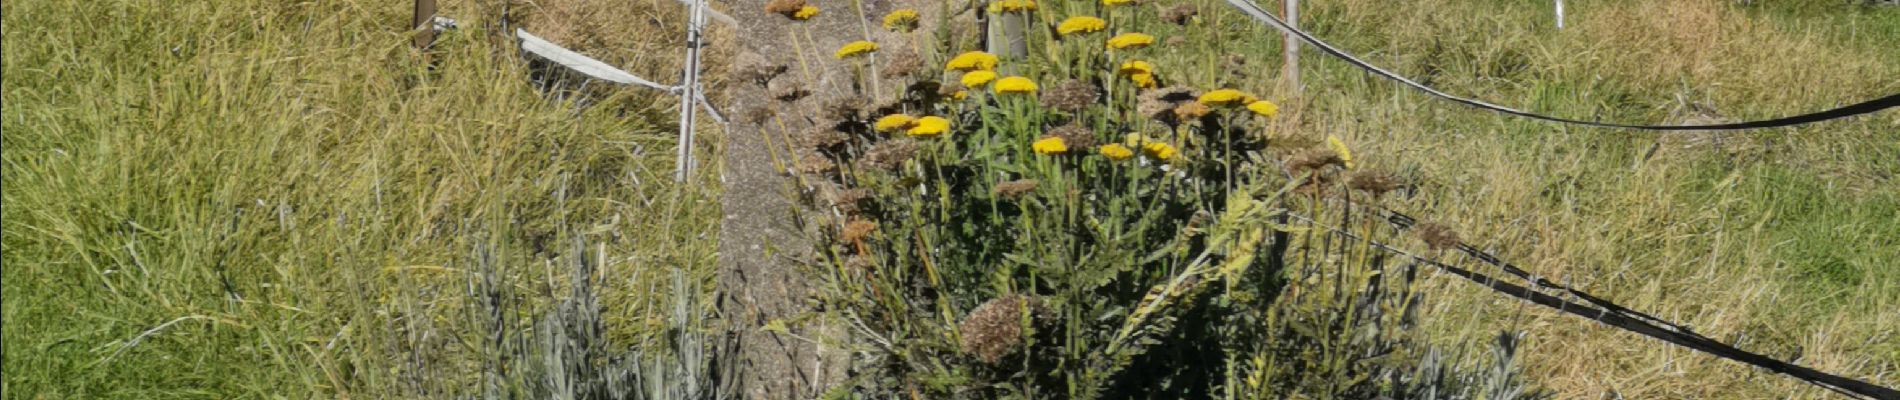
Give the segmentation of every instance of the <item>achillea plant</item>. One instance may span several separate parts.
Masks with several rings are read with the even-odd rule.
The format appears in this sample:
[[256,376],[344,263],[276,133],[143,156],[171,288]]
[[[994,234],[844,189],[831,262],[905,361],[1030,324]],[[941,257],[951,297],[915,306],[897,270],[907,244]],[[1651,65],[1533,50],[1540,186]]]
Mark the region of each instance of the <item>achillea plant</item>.
[[[1178,65],[1144,33],[1131,16],[1139,8],[1103,8],[1104,18],[1080,17],[1030,30],[1028,41],[1042,48],[1012,59],[957,48],[911,49],[944,69],[886,75],[897,92],[846,97],[898,99],[815,118],[843,136],[807,136],[830,146],[806,155],[793,168],[828,186],[835,226],[816,248],[824,260],[812,269],[827,316],[849,323],[858,376],[835,392],[867,398],[1116,398],[1368,398],[1393,392],[1373,377],[1397,376],[1408,370],[1362,357],[1415,348],[1401,313],[1418,299],[1409,283],[1392,283],[1382,269],[1399,268],[1364,244],[1344,245],[1316,220],[1356,230],[1363,237],[1391,240],[1395,234],[1366,230],[1370,224],[1340,222],[1340,184],[1376,196],[1398,186],[1394,178],[1366,173],[1346,179],[1349,151],[1307,142],[1312,152],[1282,155],[1265,143],[1280,106],[1241,89],[1187,84],[1210,80],[1156,65]],[[992,13],[1036,13],[1035,1],[989,1]],[[836,51],[846,59],[877,49],[879,43],[859,42]],[[1119,31],[1104,50],[1095,40],[1061,40],[1101,31]],[[1096,3],[1072,0],[1047,5],[1067,11]],[[931,43],[953,47],[972,38],[952,38]]]

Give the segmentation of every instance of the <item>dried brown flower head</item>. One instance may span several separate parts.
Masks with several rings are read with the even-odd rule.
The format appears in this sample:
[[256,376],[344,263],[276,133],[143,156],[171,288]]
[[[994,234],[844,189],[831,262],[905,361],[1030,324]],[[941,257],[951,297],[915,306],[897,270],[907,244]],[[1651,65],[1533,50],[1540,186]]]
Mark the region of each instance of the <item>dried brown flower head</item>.
[[1173,123],[1177,117],[1174,111],[1179,104],[1195,102],[1199,94],[1191,88],[1176,86],[1147,91],[1139,97],[1136,110],[1143,115],[1158,120]]
[[948,82],[941,85],[938,90],[938,94],[943,97],[950,97],[958,92],[966,90],[968,88],[959,82]]
[[1023,179],[998,183],[993,189],[992,193],[997,196],[1013,200],[1033,191],[1039,185],[1039,181],[1031,179]]
[[793,138],[794,144],[802,149],[815,150],[828,150],[846,142],[849,138],[843,133],[819,124]]
[[841,229],[840,237],[842,241],[848,243],[861,241],[866,238],[878,228],[877,223],[861,219],[854,219],[844,225]]
[[1401,181],[1394,175],[1381,171],[1362,170],[1354,173],[1348,180],[1347,184],[1350,188],[1368,193],[1375,197],[1379,197],[1396,189],[1402,185]]
[[851,96],[845,96],[831,99],[824,105],[821,117],[838,121],[860,121],[864,119],[863,112],[869,105],[869,101],[861,97]]
[[808,174],[821,174],[830,172],[836,169],[836,164],[827,158],[817,154],[807,154],[795,166],[797,172]]
[[1461,242],[1458,234],[1448,227],[1435,223],[1424,223],[1416,226],[1415,229],[1419,238],[1425,242],[1431,249],[1438,250],[1458,247]]
[[833,204],[841,212],[847,215],[853,215],[861,211],[861,204],[867,199],[873,197],[873,192],[868,189],[862,188],[849,189],[836,191],[830,197]]
[[1207,115],[1211,110],[1204,104],[1197,102],[1189,102],[1178,104],[1173,111],[1176,117],[1180,120],[1186,120],[1195,119]]
[[918,148],[918,143],[910,139],[899,139],[879,143],[866,152],[862,160],[865,165],[875,168],[887,170],[896,170],[915,155]]
[[1079,121],[1073,121],[1048,132],[1049,135],[1063,139],[1064,143],[1072,149],[1091,149],[1097,144],[1093,131],[1085,126],[1081,125]]
[[1162,10],[1161,17],[1164,21],[1179,25],[1185,25],[1190,22],[1198,13],[1198,8],[1192,4],[1184,3],[1172,7],[1168,7]]
[[795,13],[808,4],[805,0],[771,0],[765,4],[765,10],[769,13],[783,14],[789,16]]
[[1093,85],[1082,80],[1070,79],[1057,84],[1042,92],[1040,100],[1043,107],[1072,112],[1078,111],[1091,104],[1100,96],[1100,91]]
[[1012,294],[990,300],[970,312],[959,325],[958,329],[961,334],[961,346],[964,352],[975,356],[986,363],[996,364],[1012,353],[1022,344],[1024,335],[1022,323],[1025,309],[1029,311],[1032,318],[1043,317],[1042,304],[1036,299],[1020,295]]
[[1304,151],[1288,159],[1286,163],[1287,170],[1294,173],[1316,170],[1331,165],[1344,165],[1344,161],[1339,157],[1338,153],[1326,148],[1312,148]]
[[924,63],[922,59],[912,52],[906,51],[900,51],[886,56],[889,60],[881,71],[883,78],[889,78],[908,77],[920,71],[924,68]]

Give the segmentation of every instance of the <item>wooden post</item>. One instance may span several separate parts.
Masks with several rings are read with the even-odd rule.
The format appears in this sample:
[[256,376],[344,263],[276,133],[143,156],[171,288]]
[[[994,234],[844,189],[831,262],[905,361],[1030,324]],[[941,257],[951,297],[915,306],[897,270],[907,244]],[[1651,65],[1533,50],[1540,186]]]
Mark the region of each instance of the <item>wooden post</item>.
[[[1284,62],[1282,76],[1282,82],[1296,94],[1302,92],[1298,65],[1300,41],[1295,35],[1289,32],[1283,32],[1283,58]],[[1298,25],[1298,0],[1282,0],[1282,17],[1288,26],[1297,29]]]
[[431,46],[435,38],[434,19],[437,9],[435,0],[415,0],[411,28],[420,30],[413,40],[413,45],[419,49],[425,49]]

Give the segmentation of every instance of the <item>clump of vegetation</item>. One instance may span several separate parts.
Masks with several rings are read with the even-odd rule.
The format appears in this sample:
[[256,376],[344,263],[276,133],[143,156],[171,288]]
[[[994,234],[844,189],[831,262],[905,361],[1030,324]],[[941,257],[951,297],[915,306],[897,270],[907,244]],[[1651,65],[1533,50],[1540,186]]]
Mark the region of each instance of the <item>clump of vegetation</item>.
[[[826,317],[851,328],[854,376],[832,392],[870,397],[983,398],[1368,398],[1384,395],[1451,399],[1481,391],[1525,399],[1538,395],[1511,376],[1508,342],[1494,371],[1472,371],[1432,354],[1416,334],[1418,268],[1332,233],[1335,226],[1378,240],[1395,240],[1394,231],[1348,217],[1351,185],[1376,198],[1400,185],[1390,174],[1350,173],[1358,165],[1343,140],[1328,136],[1326,146],[1275,147],[1277,105],[1241,88],[1198,85],[1155,60],[1155,37],[1138,31],[1154,11],[1117,2],[993,2],[987,13],[1042,21],[1026,35],[1033,51],[1015,56],[992,54],[946,39],[947,46],[922,51],[943,73],[904,75],[881,94],[874,74],[857,74],[864,97],[897,99],[849,113],[829,113],[821,131],[802,134],[827,140],[790,139],[804,185],[837,195],[812,197],[827,213],[818,261],[807,270],[817,278]],[[861,69],[866,55],[904,45],[854,40],[830,55]],[[955,84],[964,89],[946,97],[939,88]]]
[[[34,1],[0,3],[5,29],[0,185],[0,280],[5,398],[466,398],[484,393],[483,366],[493,356],[533,354],[550,346],[489,347],[492,322],[505,321],[510,339],[556,330],[526,328],[555,314],[568,290],[576,240],[588,242],[601,308],[591,354],[629,354],[631,347],[667,342],[672,316],[673,287],[690,292],[710,279],[719,210],[715,167],[681,185],[672,184],[673,107],[645,88],[610,92],[614,99],[587,107],[538,92],[512,41],[496,30],[500,2],[444,1],[442,14],[461,21],[426,53],[411,47],[407,1],[375,5],[319,2],[235,1],[201,3]],[[503,305],[472,289],[483,279],[511,299]],[[659,15],[683,15],[673,4],[655,4]],[[671,268],[680,269],[685,286],[666,279]],[[536,380],[520,371],[508,376],[518,383]],[[670,351],[651,347],[647,364]]]

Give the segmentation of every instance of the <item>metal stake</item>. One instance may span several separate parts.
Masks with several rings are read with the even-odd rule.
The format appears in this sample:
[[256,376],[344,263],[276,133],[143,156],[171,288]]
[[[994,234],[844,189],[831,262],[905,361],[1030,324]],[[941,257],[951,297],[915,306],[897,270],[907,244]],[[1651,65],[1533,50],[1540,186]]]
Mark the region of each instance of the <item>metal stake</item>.
[[678,151],[675,178],[677,182],[684,182],[690,174],[693,167],[692,145],[694,140],[694,122],[696,106],[699,90],[698,82],[699,72],[699,50],[702,42],[701,31],[704,22],[705,0],[692,0],[692,4],[688,27],[687,53],[683,83],[680,87],[680,131],[678,135]]

